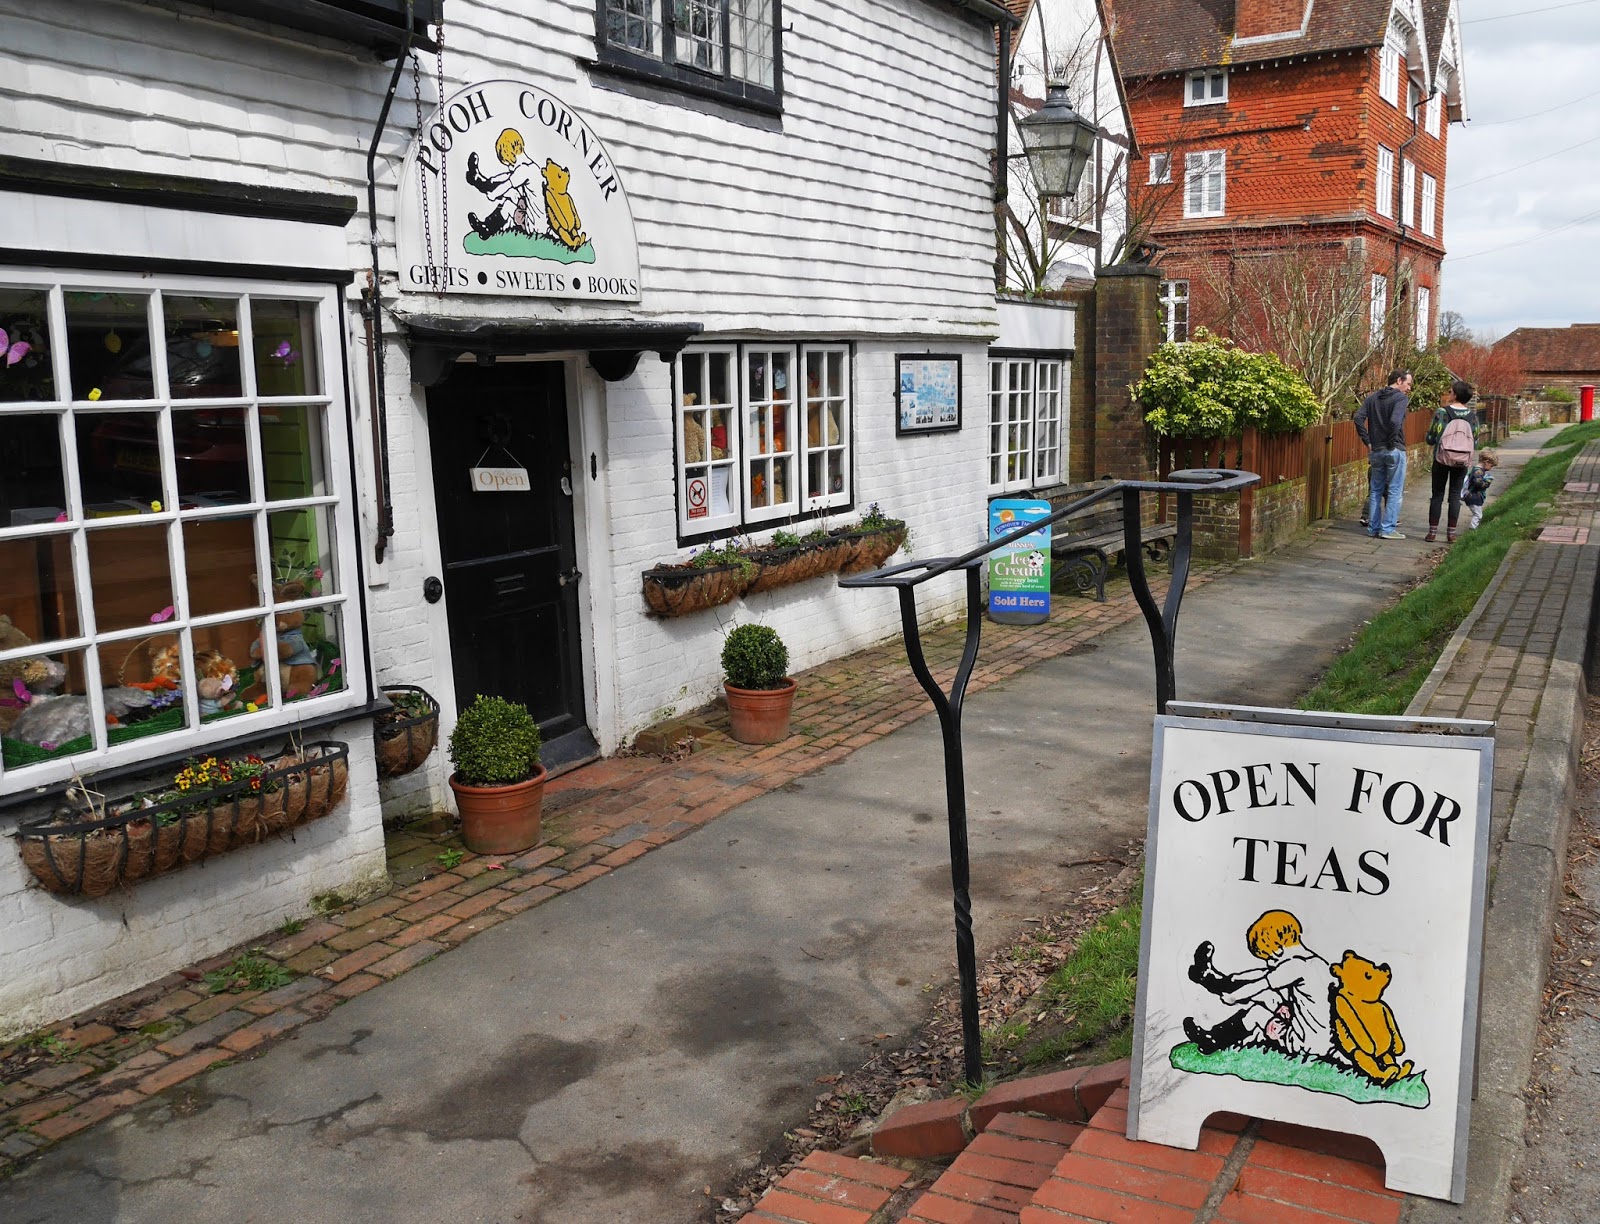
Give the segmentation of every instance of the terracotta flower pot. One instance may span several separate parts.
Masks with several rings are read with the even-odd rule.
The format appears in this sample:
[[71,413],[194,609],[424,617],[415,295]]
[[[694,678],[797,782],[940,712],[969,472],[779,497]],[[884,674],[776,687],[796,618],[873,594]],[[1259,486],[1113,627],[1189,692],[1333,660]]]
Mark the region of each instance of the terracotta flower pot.
[[789,735],[791,709],[798,684],[792,679],[786,679],[782,688],[767,690],[754,690],[737,688],[724,682],[731,723],[730,733],[736,741],[749,744],[769,744],[785,739]]
[[533,777],[523,782],[500,786],[479,787],[463,784],[455,774],[449,780],[461,819],[463,839],[468,849],[478,854],[498,855],[524,850],[537,845],[541,835],[542,801],[547,771],[541,766]]

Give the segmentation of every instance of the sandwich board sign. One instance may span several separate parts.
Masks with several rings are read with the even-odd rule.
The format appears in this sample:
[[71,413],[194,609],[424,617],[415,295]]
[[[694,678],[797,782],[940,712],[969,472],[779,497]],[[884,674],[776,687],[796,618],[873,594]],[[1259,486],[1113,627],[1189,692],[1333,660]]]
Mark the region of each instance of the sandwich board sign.
[[1388,1188],[1458,1202],[1465,1197],[1467,1132],[1474,1071],[1493,757],[1492,723],[1341,715],[1173,702],[1156,720],[1128,1137],[1194,1150],[1205,1118],[1220,1110],[1368,1137],[1382,1150]]

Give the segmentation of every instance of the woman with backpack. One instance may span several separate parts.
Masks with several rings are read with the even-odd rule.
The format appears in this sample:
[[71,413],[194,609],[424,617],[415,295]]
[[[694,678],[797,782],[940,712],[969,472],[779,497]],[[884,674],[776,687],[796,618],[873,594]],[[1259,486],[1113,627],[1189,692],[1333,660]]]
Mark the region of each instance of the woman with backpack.
[[1447,542],[1454,542],[1460,511],[1463,482],[1473,461],[1477,423],[1476,413],[1468,406],[1474,391],[1469,384],[1459,379],[1453,382],[1451,395],[1435,412],[1425,440],[1433,446],[1432,481],[1427,542],[1436,541],[1441,508],[1447,492],[1449,500]]

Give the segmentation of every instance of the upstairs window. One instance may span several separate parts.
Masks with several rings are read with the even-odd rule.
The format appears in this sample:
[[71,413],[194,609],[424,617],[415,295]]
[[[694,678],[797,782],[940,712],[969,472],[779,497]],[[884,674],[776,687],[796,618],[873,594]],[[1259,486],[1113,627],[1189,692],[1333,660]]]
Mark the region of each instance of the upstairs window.
[[1431,287],[1419,286],[1416,293],[1416,307],[1415,330],[1416,345],[1420,349],[1426,349],[1429,343],[1431,328]]
[[1184,101],[1185,107],[1224,104],[1228,100],[1228,73],[1221,68],[1192,72],[1187,75]]
[[1422,176],[1420,228],[1423,234],[1429,236],[1435,235],[1437,228],[1436,218],[1438,206],[1438,190],[1437,181],[1433,176],[1425,174]]
[[1160,297],[1163,337],[1166,342],[1184,342],[1188,341],[1190,285],[1188,280],[1166,280],[1161,283]]
[[1153,185],[1158,184],[1171,184],[1171,153],[1152,153],[1149,158],[1149,166],[1148,183]]
[[1394,189],[1395,155],[1394,150],[1382,145],[1378,145],[1375,181],[1375,207],[1378,215],[1388,218],[1394,217]]
[[1400,104],[1400,66],[1401,54],[1399,46],[1391,39],[1384,44],[1380,54],[1380,97],[1398,108]]
[[1442,93],[1436,92],[1428,98],[1424,108],[1424,126],[1429,135],[1438,138],[1441,134]]
[[1415,213],[1417,178],[1417,170],[1415,164],[1407,159],[1402,159],[1401,198],[1401,224],[1415,227]]
[[681,86],[689,92],[717,95],[775,110],[781,94],[779,32],[776,22],[776,0],[597,0],[598,57],[602,64]]
[[1219,217],[1225,214],[1225,151],[1213,150],[1187,154],[1185,158],[1185,192],[1184,217]]
[[851,368],[849,349],[842,345],[799,345],[781,344],[706,346],[685,350],[677,360],[677,475],[680,535],[691,536],[770,524],[850,504]]
[[1369,332],[1370,344],[1379,345],[1384,338],[1388,307],[1388,278],[1381,274],[1373,274],[1371,281],[1370,312],[1370,327]]

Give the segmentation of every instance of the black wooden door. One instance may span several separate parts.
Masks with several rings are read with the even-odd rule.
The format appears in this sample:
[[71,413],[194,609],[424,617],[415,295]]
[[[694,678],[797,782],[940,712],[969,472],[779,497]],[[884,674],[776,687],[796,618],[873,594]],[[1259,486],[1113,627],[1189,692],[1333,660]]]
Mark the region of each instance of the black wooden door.
[[[546,766],[592,754],[583,698],[571,462],[563,367],[555,362],[503,362],[494,366],[458,365],[441,385],[428,390],[428,415],[456,695],[459,709],[481,692],[524,703],[541,725]],[[528,491],[476,492],[470,472],[475,467],[526,469]]]

